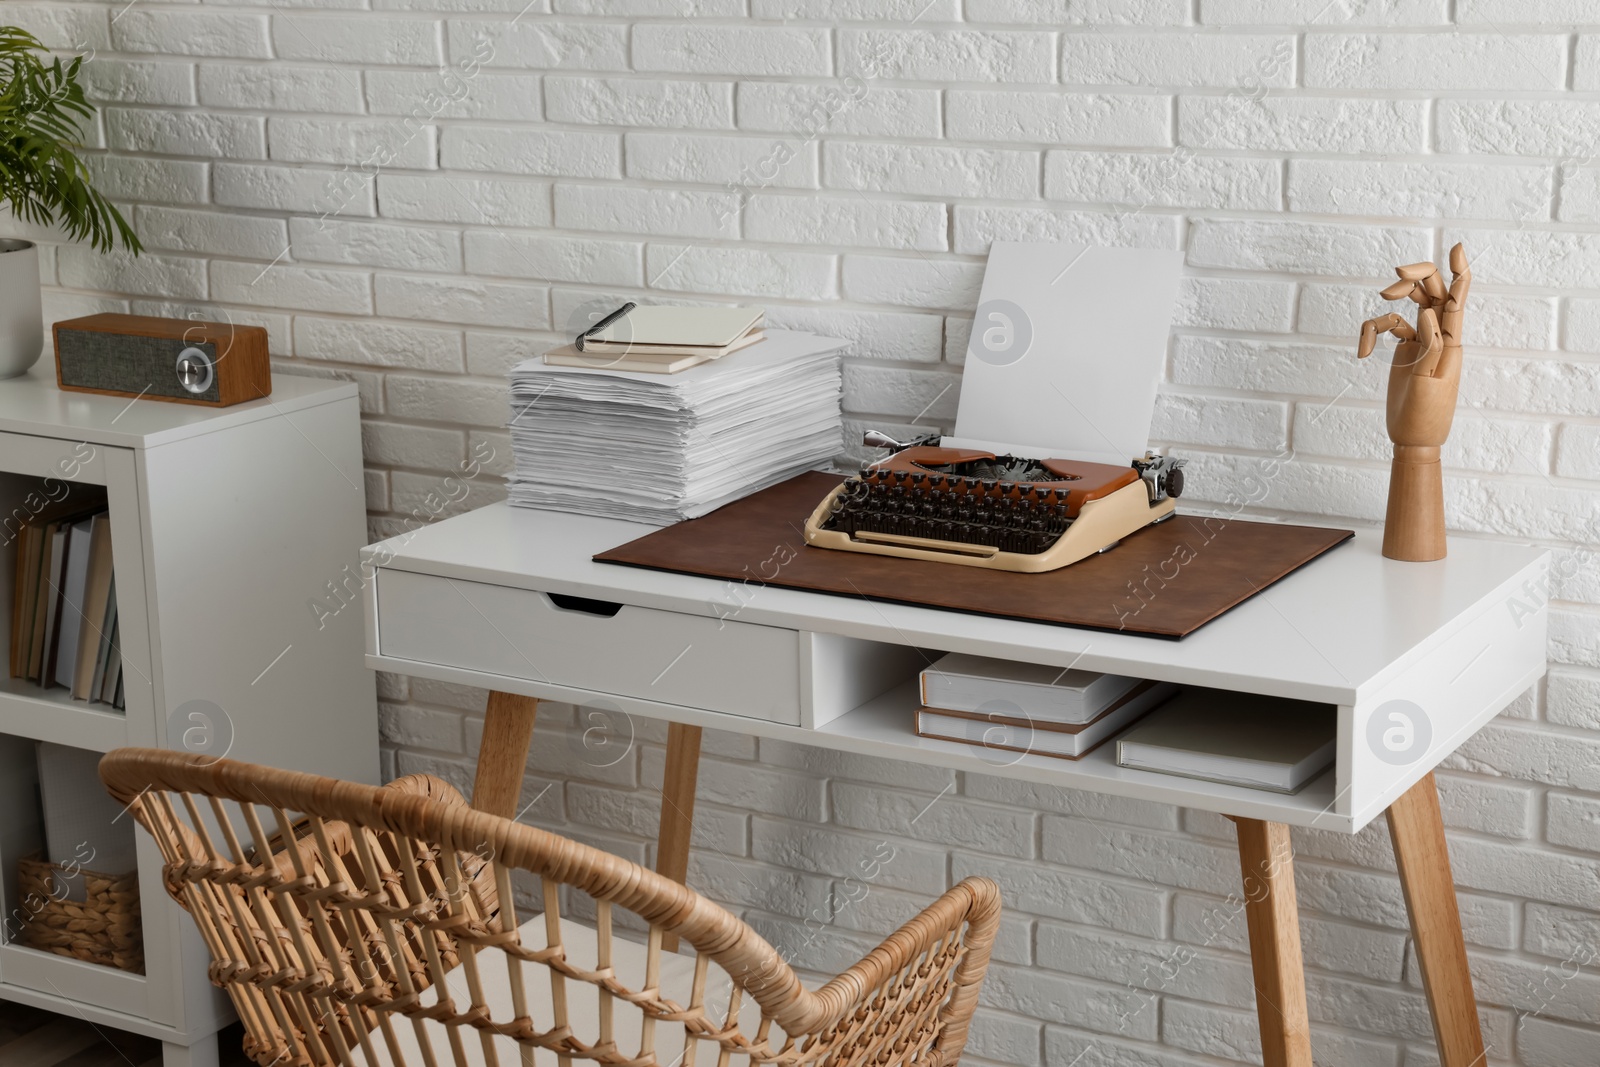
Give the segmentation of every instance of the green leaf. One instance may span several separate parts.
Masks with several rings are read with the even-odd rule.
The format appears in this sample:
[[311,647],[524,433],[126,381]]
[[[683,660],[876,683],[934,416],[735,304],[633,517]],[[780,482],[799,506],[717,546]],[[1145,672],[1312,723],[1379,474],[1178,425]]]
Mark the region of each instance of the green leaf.
[[87,240],[99,251],[110,251],[119,244],[137,256],[143,248],[131,226],[115,206],[92,186],[87,169],[77,154],[82,147],[77,139],[82,123],[96,114],[78,80],[83,58],[75,57],[65,64],[31,34],[21,28],[0,26],[0,196],[23,221],[44,225],[57,224],[74,240]]

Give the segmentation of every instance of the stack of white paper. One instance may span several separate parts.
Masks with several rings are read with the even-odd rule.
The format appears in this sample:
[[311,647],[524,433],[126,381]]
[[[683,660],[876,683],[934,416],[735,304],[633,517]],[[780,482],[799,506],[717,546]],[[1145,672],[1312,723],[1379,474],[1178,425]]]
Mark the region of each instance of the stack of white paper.
[[547,365],[538,359],[521,362],[511,373],[511,432],[516,469],[508,485],[510,503],[663,525],[705,514],[725,503],[830,461],[842,450],[840,352],[846,341],[799,332],[771,330],[763,343],[673,375]]

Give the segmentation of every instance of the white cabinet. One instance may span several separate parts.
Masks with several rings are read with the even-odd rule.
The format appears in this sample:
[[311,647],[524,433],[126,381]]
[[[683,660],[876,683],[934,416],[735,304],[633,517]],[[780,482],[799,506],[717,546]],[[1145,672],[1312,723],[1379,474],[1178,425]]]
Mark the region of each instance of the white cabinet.
[[[111,525],[126,708],[121,712],[7,676],[0,683],[0,779],[22,781],[32,740],[44,740],[101,752],[123,745],[184,747],[175,710],[196,700],[215,710],[210,728],[228,733],[230,757],[372,783],[379,777],[375,682],[362,661],[362,621],[358,609],[341,610],[360,575],[358,553],[366,538],[357,397],[353,384],[279,375],[271,398],[224,409],[59,392],[43,365],[28,376],[0,384],[0,630],[9,640],[18,525],[28,514],[30,495],[56,498],[90,485],[105,486]],[[146,964],[143,977],[0,942],[0,997],[163,1040],[167,1067],[203,1067],[216,1061],[215,1032],[231,1019],[231,1009],[206,979],[207,956],[195,927],[163,890],[158,852],[140,831],[139,866]],[[18,851],[27,848],[38,806],[9,785],[0,790],[0,900],[8,917],[16,911],[14,872]]]

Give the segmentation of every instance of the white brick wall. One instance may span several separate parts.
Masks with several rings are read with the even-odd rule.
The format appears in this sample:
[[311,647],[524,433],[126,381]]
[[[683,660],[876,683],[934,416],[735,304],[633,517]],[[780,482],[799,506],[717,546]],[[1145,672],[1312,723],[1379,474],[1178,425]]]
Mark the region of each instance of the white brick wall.
[[[1183,249],[1189,264],[1154,433],[1194,458],[1193,495],[1219,502],[1269,454],[1294,452],[1259,512],[1370,520],[1383,514],[1382,366],[1356,364],[1351,341],[1394,267],[1466,242],[1476,271],[1461,415],[1446,453],[1448,518],[1457,531],[1534,540],[1557,549],[1550,678],[1452,758],[1440,782],[1492,1062],[1547,1067],[1595,1064],[1600,1030],[1600,231],[1600,19],[1593,0],[541,0],[59,0],[25,0],[0,13],[65,51],[89,52],[84,75],[103,113],[85,137],[101,187],[130,208],[151,252],[137,262],[40,237],[52,317],[105,309],[179,315],[203,311],[267,325],[281,366],[345,375],[360,385],[374,537],[493,499],[509,463],[504,372],[554,340],[578,306],[599,297],[763,302],[773,323],[841,334],[857,344],[845,378],[851,427],[948,427],[989,241],[1037,237]],[[811,968],[839,967],[955,877],[987,872],[1006,885],[1008,912],[968,1058],[974,1062],[1169,1067],[1254,1062],[1259,1056],[1230,828],[1203,814],[711,733],[707,736],[693,877]],[[1318,1063],[1412,1067],[1437,1062],[1382,823],[1355,837],[1296,833]],[[598,759],[573,709],[543,708],[526,790],[530,819],[639,860],[650,856],[665,731],[643,720]],[[481,729],[482,694],[442,684],[380,677],[386,770],[439,772],[465,786]],[[845,903],[843,880],[884,846],[893,850],[865,900]],[[470,460],[484,469],[463,495],[444,486]]]

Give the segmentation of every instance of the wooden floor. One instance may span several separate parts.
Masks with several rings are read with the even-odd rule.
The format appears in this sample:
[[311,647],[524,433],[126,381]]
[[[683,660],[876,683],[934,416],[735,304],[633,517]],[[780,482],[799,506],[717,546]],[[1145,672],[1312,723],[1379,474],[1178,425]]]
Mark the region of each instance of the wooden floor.
[[[0,1001],[0,1064],[4,1067],[161,1067],[161,1043],[153,1039],[93,1025],[79,1018],[56,1014],[13,1003]],[[219,1041],[222,1067],[246,1067],[249,1063],[241,1051],[241,1031],[236,1024],[220,1032]]]

